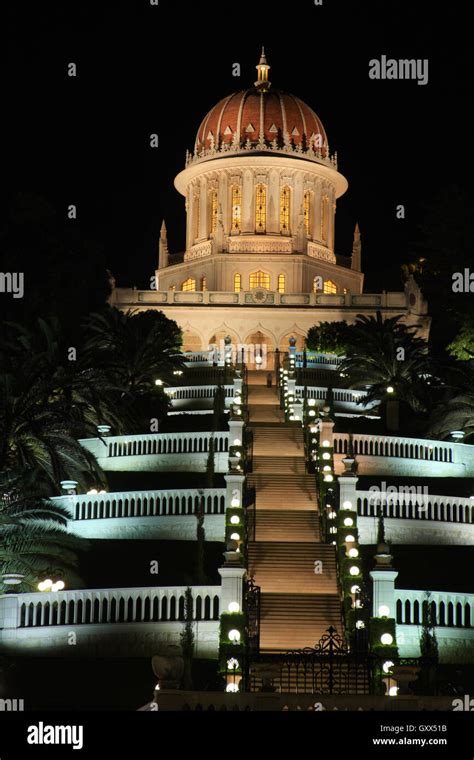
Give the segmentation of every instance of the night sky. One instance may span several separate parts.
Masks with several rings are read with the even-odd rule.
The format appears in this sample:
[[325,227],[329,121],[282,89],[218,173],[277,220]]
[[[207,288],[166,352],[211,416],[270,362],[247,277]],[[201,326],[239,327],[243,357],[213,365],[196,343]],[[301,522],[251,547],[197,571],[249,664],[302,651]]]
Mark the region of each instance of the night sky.
[[[157,8],[145,0],[119,3],[22,3],[10,12],[4,121],[8,126],[6,145],[14,170],[5,190],[7,202],[17,191],[41,194],[65,217],[68,203],[77,203],[81,233],[104,245],[108,265],[120,286],[146,287],[156,265],[159,227],[165,216],[171,253],[183,251],[185,226],[184,200],[173,187],[173,178],[184,166],[186,148],[191,149],[202,116],[223,96],[253,84],[261,45],[265,45],[273,85],[297,94],[315,109],[328,133],[331,151],[338,150],[340,171],[349,179],[349,192],[337,203],[336,252],[350,254],[354,222],[359,221],[363,238],[363,263],[367,290],[400,289],[400,265],[410,257],[425,203],[435,196],[438,188],[456,183],[472,194],[466,160],[472,146],[472,43],[470,29],[459,2],[442,3],[439,11],[432,2],[375,2],[324,0],[321,7],[310,0],[288,3],[189,3],[160,0]],[[429,58],[429,84],[422,86],[413,81],[373,81],[368,77],[369,59],[383,55],[394,58]],[[396,220],[395,205],[405,204],[406,220]],[[160,148],[149,148],[149,134],[159,133]],[[67,63],[77,63],[78,77],[67,77]],[[232,63],[241,63],[241,78],[232,77]]]

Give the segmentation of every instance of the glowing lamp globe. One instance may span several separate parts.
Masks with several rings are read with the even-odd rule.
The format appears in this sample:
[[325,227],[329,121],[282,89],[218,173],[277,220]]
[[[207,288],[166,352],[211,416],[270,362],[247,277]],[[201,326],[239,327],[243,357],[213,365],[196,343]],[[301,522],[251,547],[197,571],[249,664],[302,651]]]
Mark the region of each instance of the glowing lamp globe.
[[231,693],[237,693],[238,691],[238,685],[234,683],[228,683],[226,687],[226,692]]
[[330,459],[330,455],[329,452],[324,452],[322,456],[323,460],[328,460]]
[[359,575],[359,567],[354,565],[352,567],[351,565],[349,572],[351,576],[355,576]]
[[388,691],[389,696],[397,696],[398,692],[398,688],[397,686],[393,686],[389,688],[389,693]]
[[388,633],[383,633],[380,639],[380,640],[383,645],[389,646],[393,643],[393,639],[392,635]]
[[343,505],[343,509],[348,510],[352,509],[352,502],[350,501],[344,501],[342,507]]
[[240,519],[237,515],[233,515],[230,519],[231,524],[236,525],[240,523]]
[[[228,607],[228,611],[232,613],[238,613],[240,610],[240,606],[238,602],[234,601],[229,603]],[[229,638],[232,638],[230,634],[232,631],[229,634]],[[240,635],[239,633],[239,637],[240,639]]]
[[386,661],[383,665],[383,672],[387,674],[388,674],[391,669],[394,665],[395,664],[391,661]]
[[344,526],[347,527],[352,527],[354,524],[354,522],[352,518],[348,517],[344,519]]
[[323,440],[322,445],[322,447],[330,447],[330,443],[329,440]]
[[231,629],[229,632],[229,639],[234,643],[238,643],[240,640],[241,636],[240,632],[236,629]]
[[351,558],[357,558],[359,555],[359,551],[355,548],[351,548],[348,553],[348,556]]
[[378,609],[378,613],[380,617],[388,617],[390,614],[390,610],[388,606],[386,605],[380,605]]
[[345,540],[347,543],[351,543],[355,541],[355,537],[353,535],[349,534],[350,535],[346,535]]

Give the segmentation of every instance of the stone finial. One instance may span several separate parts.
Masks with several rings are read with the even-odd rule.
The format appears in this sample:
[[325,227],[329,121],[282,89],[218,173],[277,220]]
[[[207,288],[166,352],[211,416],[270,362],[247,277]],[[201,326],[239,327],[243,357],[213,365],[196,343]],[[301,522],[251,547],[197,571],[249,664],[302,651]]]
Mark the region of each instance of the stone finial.
[[355,271],[361,271],[361,237],[358,223],[356,223],[354,231],[352,251],[351,269]]
[[164,219],[163,219],[160,231],[159,248],[159,255],[158,268],[160,269],[164,268],[168,266],[169,251],[168,250],[167,234],[166,225]]

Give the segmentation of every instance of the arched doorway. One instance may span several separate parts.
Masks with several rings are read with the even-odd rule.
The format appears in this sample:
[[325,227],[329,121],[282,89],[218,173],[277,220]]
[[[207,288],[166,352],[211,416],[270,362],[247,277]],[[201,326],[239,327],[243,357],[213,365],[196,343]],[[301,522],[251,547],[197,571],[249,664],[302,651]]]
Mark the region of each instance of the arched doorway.
[[275,344],[273,339],[262,331],[258,330],[247,336],[245,347],[247,355],[247,362],[249,369],[257,369],[273,371],[274,367],[274,358]]
[[183,338],[182,351],[185,352],[191,351],[192,352],[201,352],[203,348],[201,339],[198,334],[190,330],[183,330]]

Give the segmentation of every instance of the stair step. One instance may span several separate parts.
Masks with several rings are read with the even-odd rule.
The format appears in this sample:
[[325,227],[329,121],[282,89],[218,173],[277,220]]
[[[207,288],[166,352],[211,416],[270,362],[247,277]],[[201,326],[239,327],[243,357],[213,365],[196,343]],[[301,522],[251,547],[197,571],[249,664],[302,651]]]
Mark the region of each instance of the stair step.
[[262,593],[260,599],[260,644],[261,650],[270,649],[289,649],[309,647],[313,647],[326,632],[331,624],[339,633],[342,629],[341,618],[341,605],[337,595],[327,594],[313,595],[301,594]]
[[256,516],[256,542],[266,541],[277,542],[291,541],[306,542],[313,539],[318,541],[320,538],[319,521],[317,513],[313,511],[295,511],[288,512],[281,510],[259,510]]
[[[336,569],[336,560],[334,547],[316,542],[292,541],[258,541],[249,544],[248,561],[250,575],[254,576],[256,584],[260,587],[262,592],[273,593],[306,593],[319,594],[338,593]],[[322,561],[322,573],[315,573],[315,561]]]

